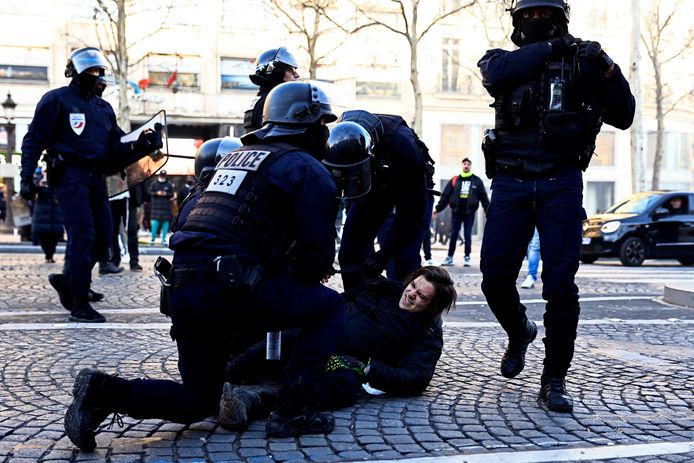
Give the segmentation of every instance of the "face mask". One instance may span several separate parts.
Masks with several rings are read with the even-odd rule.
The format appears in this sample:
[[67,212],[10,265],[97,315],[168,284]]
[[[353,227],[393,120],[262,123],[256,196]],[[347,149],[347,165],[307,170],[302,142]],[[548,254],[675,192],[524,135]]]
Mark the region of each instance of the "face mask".
[[533,43],[548,39],[554,36],[556,31],[556,27],[550,19],[526,19],[521,21],[520,26],[523,42],[525,44]]
[[74,80],[79,88],[83,91],[87,93],[94,92],[95,90],[97,81],[99,76],[98,76],[84,72],[74,77]]

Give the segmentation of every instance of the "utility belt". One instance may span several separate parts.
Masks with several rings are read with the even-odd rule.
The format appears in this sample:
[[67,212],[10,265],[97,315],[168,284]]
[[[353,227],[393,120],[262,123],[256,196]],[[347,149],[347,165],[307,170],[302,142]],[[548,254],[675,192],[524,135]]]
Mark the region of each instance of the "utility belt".
[[67,165],[73,165],[85,170],[102,171],[102,163],[95,161],[89,161],[77,158],[71,158],[67,159],[63,154],[54,152],[46,154],[45,158],[47,165],[47,182],[50,187],[58,187],[64,177]]
[[558,159],[548,161],[546,160],[541,161],[515,158],[497,158],[495,161],[495,167],[496,173],[506,173],[513,176],[526,179],[541,178],[554,174],[569,166],[574,166],[578,167],[578,163],[569,161],[568,159],[564,160]]
[[154,264],[155,274],[161,282],[160,299],[160,312],[169,317],[168,293],[171,288],[206,284],[216,279],[222,285],[238,294],[247,294],[254,290],[265,273],[262,265],[243,263],[236,255],[218,256],[208,267],[175,267],[165,258],[160,256]]

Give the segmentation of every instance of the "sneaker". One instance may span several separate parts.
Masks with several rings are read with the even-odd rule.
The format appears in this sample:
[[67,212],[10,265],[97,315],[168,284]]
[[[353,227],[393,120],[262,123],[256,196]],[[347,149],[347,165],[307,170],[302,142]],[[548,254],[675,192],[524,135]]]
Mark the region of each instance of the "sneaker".
[[529,275],[527,275],[527,276],[521,285],[521,288],[528,289],[529,289],[533,288],[536,280],[533,276]]
[[569,413],[573,411],[573,400],[571,396],[566,390],[565,379],[563,378],[551,378],[543,375],[541,381],[541,388],[539,396],[539,402],[549,410],[564,413]]
[[431,266],[435,265],[434,260],[432,259],[427,259],[426,261],[425,259],[425,264],[429,266]]
[[283,418],[275,412],[272,412],[266,424],[266,430],[268,437],[295,437],[306,434],[328,434],[334,429],[335,421],[332,414],[325,412],[315,412],[305,415],[300,415],[289,418]]
[[111,262],[107,262],[109,263],[99,265],[99,273],[100,275],[111,274],[116,274],[121,272],[125,269],[122,267],[117,266]]
[[131,265],[130,266],[130,270],[134,272],[141,272],[143,271],[143,267],[141,265],[137,264],[133,264]]
[[452,266],[454,265],[452,256],[447,256],[444,260],[440,265],[443,266]]
[[150,246],[154,246],[155,244],[155,240],[153,239],[151,240],[150,241]]
[[502,376],[509,378],[513,378],[519,374],[524,369],[525,363],[525,357],[528,346],[535,340],[537,333],[537,327],[534,322],[528,320],[528,332],[525,338],[518,340],[509,339],[508,345],[501,362],[500,368]]
[[98,302],[102,301],[105,297],[105,294],[94,291],[90,288],[87,295],[87,300],[90,302]]
[[218,422],[224,429],[235,431],[244,431],[248,426],[250,419],[254,411],[260,407],[262,403],[261,396],[255,391],[249,389],[238,387],[234,387],[231,383],[225,382],[223,388],[223,392],[220,400],[218,416]]
[[47,277],[50,284],[58,293],[59,299],[62,306],[67,310],[71,312],[74,304],[71,292],[67,286],[67,283],[64,274],[51,274]]
[[82,304],[76,304],[71,313],[69,319],[72,321],[86,323],[102,323],[106,321],[105,317],[98,312],[92,308],[88,302]]
[[94,369],[85,368],[80,371],[75,379],[72,393],[74,398],[65,415],[64,424],[66,433],[71,442],[84,452],[92,452],[96,446],[95,437],[98,426],[114,411],[107,408],[96,406],[98,396],[111,377]]
[[471,261],[470,256],[465,256],[464,259],[464,266],[466,267],[470,267]]

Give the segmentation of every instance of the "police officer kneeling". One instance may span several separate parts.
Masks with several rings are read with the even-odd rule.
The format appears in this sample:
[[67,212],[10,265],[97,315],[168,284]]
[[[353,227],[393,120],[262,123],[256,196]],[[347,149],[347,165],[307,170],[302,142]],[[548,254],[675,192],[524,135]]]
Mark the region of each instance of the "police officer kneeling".
[[329,356],[333,354],[344,324],[344,304],[339,294],[320,283],[332,271],[335,237],[334,218],[337,211],[336,188],[331,176],[319,161],[328,133],[325,123],[336,120],[324,91],[307,83],[290,82],[276,87],[268,96],[264,111],[265,126],[241,139],[246,145],[227,154],[219,163],[206,190],[179,231],[171,237],[170,246],[174,251],[168,299],[174,337],[177,343],[182,384],[171,380],[138,379],[128,380],[90,369],[81,370],[75,381],[74,399],[65,416],[65,426],[69,439],[84,451],[93,450],[97,426],[112,412],[124,413],[136,418],[160,418],[182,423],[196,422],[216,413],[223,386],[225,366],[229,356],[229,332],[255,326],[269,332],[300,327],[299,344],[284,374],[277,402],[267,422],[268,436],[292,436],[309,433],[329,433],[334,427],[333,415],[316,411],[312,404],[312,382],[321,372]]
[[547,301],[544,318],[545,332],[545,356],[539,397],[542,404],[553,411],[572,412],[574,402],[566,389],[565,380],[573,356],[579,315],[578,288],[574,282],[581,250],[582,220],[586,218],[582,205],[582,170],[587,169],[602,121],[621,129],[627,129],[632,123],[635,105],[628,83],[617,66],[602,49],[599,43],[576,39],[568,34],[569,8],[564,0],[519,0],[511,11],[514,29],[511,40],[521,48],[511,52],[498,49],[489,50],[479,62],[484,86],[494,99],[496,125],[483,144],[488,176],[493,177],[491,202],[488,212],[481,253],[482,288],[490,308],[508,335],[509,342],[501,363],[501,374],[511,379],[523,370],[527,348],[537,335],[537,327],[526,316],[516,288],[516,280],[535,226],[539,231],[543,263],[543,298]]

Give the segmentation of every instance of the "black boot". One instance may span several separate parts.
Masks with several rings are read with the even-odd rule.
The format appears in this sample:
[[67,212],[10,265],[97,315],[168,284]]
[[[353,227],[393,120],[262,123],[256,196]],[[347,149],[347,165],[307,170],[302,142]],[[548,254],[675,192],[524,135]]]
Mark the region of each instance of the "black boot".
[[73,296],[73,300],[75,301],[73,309],[69,318],[72,321],[87,323],[101,323],[106,321],[105,317],[91,307],[86,297],[80,298]]
[[226,429],[236,431],[242,431],[246,429],[250,421],[256,417],[262,416],[264,411],[266,417],[270,409],[267,394],[263,394],[247,388],[235,387],[231,383],[225,382],[219,407],[218,420],[219,424]]
[[103,373],[93,369],[84,368],[77,376],[73,387],[73,401],[66,413],[64,420],[65,431],[69,439],[81,450],[85,452],[92,452],[96,446],[95,437],[99,425],[111,414],[118,410],[118,399],[122,400],[129,395],[129,384],[126,380]]
[[61,304],[66,310],[71,311],[73,307],[74,303],[71,292],[69,288],[64,274],[51,274],[47,277],[50,284],[58,293],[59,299]]
[[102,301],[105,297],[104,293],[100,293],[95,291],[90,288],[88,292],[87,298],[89,302],[98,302]]
[[566,390],[565,379],[563,378],[553,378],[543,375],[541,379],[541,388],[539,396],[539,399],[542,405],[546,406],[549,410],[564,413],[569,413],[573,411],[573,400],[571,396]]
[[116,274],[121,272],[124,270],[123,267],[116,266],[115,264],[109,261],[110,262],[100,262],[99,265],[99,273],[100,275],[111,274]]
[[333,415],[327,412],[313,412],[291,417],[282,417],[277,412],[273,411],[268,419],[266,426],[266,430],[268,437],[295,437],[306,434],[328,434],[334,429],[335,423]]
[[528,347],[536,337],[537,333],[537,327],[534,322],[528,320],[526,335],[520,339],[515,339],[509,338],[508,346],[502,359],[500,368],[502,376],[509,378],[513,378],[519,374],[524,369],[525,363],[525,357]]

